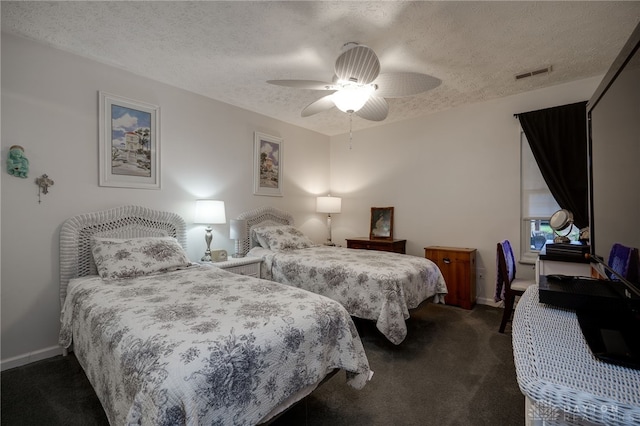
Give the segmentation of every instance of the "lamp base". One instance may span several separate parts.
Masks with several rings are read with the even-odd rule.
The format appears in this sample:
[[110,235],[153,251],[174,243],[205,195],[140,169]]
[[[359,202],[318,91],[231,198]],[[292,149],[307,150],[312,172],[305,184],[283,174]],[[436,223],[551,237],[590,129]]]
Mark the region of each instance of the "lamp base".
[[206,247],[207,247],[203,256],[201,259],[202,262],[211,262],[212,260],[210,247],[212,240],[212,229],[209,225],[205,230],[205,237]]
[[326,246],[335,246],[337,245],[330,240],[328,240],[323,244]]
[[568,238],[569,237],[556,235],[553,240],[554,244],[562,244],[569,243],[572,241]]

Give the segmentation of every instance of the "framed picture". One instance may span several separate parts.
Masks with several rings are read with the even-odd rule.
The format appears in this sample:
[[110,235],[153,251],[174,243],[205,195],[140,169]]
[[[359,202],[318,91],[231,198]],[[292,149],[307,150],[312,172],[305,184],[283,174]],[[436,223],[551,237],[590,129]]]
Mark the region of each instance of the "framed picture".
[[99,96],[99,186],[150,189],[160,189],[160,110],[159,106],[125,98],[100,91]]
[[283,139],[258,132],[255,132],[254,139],[254,195],[279,196],[283,196]]
[[371,207],[370,239],[393,239],[393,225],[394,207]]

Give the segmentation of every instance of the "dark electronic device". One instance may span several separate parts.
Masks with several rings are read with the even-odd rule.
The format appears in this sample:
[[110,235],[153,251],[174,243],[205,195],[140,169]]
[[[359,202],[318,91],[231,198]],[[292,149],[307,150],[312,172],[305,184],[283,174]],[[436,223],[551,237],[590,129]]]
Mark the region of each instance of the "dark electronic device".
[[[619,243],[628,247],[640,248],[640,190],[638,186],[640,179],[640,98],[640,25],[639,23],[587,105],[588,131],[588,164],[590,247],[589,253],[592,259],[599,259],[598,254],[607,256],[614,243]],[[638,271],[628,277],[634,288],[640,289]]]

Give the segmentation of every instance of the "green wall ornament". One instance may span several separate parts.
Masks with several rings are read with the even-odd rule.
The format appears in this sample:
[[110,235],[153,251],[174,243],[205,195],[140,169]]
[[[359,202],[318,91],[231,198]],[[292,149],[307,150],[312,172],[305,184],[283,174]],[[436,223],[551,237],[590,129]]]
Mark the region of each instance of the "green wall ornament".
[[7,172],[11,175],[22,178],[27,178],[29,170],[29,163],[28,159],[24,155],[24,148],[18,145],[14,145],[10,147],[7,160]]

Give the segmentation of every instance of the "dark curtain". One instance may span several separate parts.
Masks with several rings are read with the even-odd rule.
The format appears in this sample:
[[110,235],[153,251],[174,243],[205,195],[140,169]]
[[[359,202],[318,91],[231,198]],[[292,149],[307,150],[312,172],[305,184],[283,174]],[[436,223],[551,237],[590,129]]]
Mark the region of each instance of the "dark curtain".
[[588,212],[587,131],[586,108],[586,101],[524,113],[517,115],[530,146],[535,159],[551,193],[561,208],[571,211],[574,216],[574,224],[579,228],[583,228],[589,225]]

